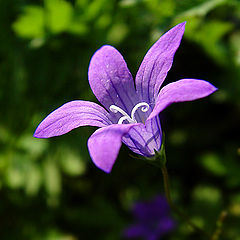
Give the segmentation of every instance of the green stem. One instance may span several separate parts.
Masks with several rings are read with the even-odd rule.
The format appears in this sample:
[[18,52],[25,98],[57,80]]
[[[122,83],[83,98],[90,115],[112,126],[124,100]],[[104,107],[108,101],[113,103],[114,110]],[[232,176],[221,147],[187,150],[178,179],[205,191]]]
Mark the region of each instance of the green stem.
[[[195,231],[200,233],[204,235],[210,240],[210,235],[202,229],[194,224],[185,213],[178,209],[173,202],[171,198],[170,190],[170,186],[169,181],[168,172],[165,164],[162,164],[161,169],[163,177],[164,183],[164,187],[165,193],[168,203],[173,211],[180,217],[185,221],[186,221],[191,228]],[[218,240],[216,239],[211,239],[212,240]]]
[[223,223],[228,214],[226,210],[223,210],[220,214],[216,224],[216,229],[213,234],[211,238],[211,240],[218,240],[222,232]]

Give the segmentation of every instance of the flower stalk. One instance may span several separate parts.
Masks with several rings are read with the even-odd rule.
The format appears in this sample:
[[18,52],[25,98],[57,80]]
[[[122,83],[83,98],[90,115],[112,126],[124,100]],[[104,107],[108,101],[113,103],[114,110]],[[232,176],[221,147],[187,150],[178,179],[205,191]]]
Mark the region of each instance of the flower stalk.
[[218,240],[222,232],[223,227],[223,223],[228,214],[229,213],[225,210],[223,210],[220,214],[218,219],[216,223],[216,228],[211,238],[211,240]]
[[[164,182],[164,189],[165,193],[168,203],[173,211],[182,219],[195,231],[200,233],[205,236],[209,239],[210,237],[210,235],[205,231],[190,220],[190,218],[175,205],[172,200],[170,190],[170,186],[168,173],[166,165],[164,164],[161,168],[162,173]],[[210,240],[216,240],[219,238],[213,238]]]
[[[161,168],[162,175],[163,177],[164,189],[166,198],[169,205],[172,210],[183,220],[195,231],[203,235],[208,239],[214,240],[218,240],[218,237],[212,238],[211,239],[211,235],[191,221],[189,217],[174,204],[171,197],[170,186],[170,184],[168,172],[166,165],[165,143],[165,137],[163,133],[163,140],[161,148],[159,152],[155,151],[155,155],[153,158],[149,158],[146,160],[150,160],[151,163]],[[216,229],[216,233],[214,235],[218,236],[218,232]]]

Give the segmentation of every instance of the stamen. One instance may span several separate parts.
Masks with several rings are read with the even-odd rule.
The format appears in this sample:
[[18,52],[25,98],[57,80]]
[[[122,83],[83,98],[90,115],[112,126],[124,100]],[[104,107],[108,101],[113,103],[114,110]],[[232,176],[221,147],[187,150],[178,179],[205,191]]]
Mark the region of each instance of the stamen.
[[132,110],[131,115],[131,119],[135,122],[137,122],[134,115],[135,115],[135,114],[138,109],[138,108],[142,107],[141,110],[143,112],[147,112],[149,110],[150,106],[145,102],[141,102],[137,104],[136,104]]
[[141,102],[137,104],[133,107],[133,108],[131,112],[131,117],[123,110],[119,107],[114,105],[112,105],[108,108],[114,113],[118,113],[118,112],[122,114],[123,116],[118,120],[118,124],[122,124],[126,119],[129,123],[137,123],[137,121],[134,115],[135,115],[136,111],[141,107],[141,111],[143,112],[147,112],[149,110],[150,106],[145,102]]
[[131,123],[136,123],[128,116],[124,116],[122,117],[118,120],[118,124],[122,124],[124,120],[128,120],[130,124]]
[[118,122],[118,124],[123,124],[121,123],[125,120],[128,120],[129,123],[134,123],[134,122],[128,114],[123,110],[119,107],[114,105],[111,105],[109,109],[114,113],[118,113],[118,112],[122,114],[124,116],[120,118]]

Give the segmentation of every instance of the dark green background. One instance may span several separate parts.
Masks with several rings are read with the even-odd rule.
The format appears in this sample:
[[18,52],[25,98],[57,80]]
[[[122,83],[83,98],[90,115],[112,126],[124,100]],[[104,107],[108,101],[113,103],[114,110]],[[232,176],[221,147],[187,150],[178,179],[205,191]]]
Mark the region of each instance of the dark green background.
[[[132,221],[130,209],[134,202],[149,199],[163,192],[162,176],[160,170],[132,156],[130,150],[123,146],[111,174],[106,174],[95,167],[89,156],[87,148],[87,139],[95,129],[91,127],[82,127],[60,137],[49,139],[36,139],[32,137],[35,129],[42,119],[52,111],[66,102],[77,99],[96,101],[88,83],[87,75],[89,61],[94,52],[104,44],[113,45],[121,52],[134,76],[147,50],[163,33],[178,23],[187,21],[185,34],[170,71],[164,84],[184,78],[197,78],[207,80],[220,89],[208,98],[193,102],[174,104],[161,114],[162,127],[166,135],[166,152],[174,202],[187,213],[200,226],[210,231],[214,230],[217,218],[222,210],[228,210],[228,216],[224,223],[222,240],[240,240],[240,137],[239,133],[240,115],[240,4],[238,0],[74,0],[0,0],[0,240],[74,240],[91,239],[110,240],[121,239],[121,233]],[[178,224],[176,229],[163,239],[175,240],[182,239],[205,239],[195,233],[184,223],[174,216]]]

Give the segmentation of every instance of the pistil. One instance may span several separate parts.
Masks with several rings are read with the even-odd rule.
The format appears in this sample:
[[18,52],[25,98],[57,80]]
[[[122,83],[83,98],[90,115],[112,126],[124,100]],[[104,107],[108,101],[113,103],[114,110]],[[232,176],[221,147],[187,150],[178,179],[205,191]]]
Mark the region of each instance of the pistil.
[[133,107],[133,108],[131,112],[131,117],[122,109],[119,107],[115,105],[111,105],[109,109],[114,113],[118,113],[118,112],[122,114],[123,116],[118,120],[118,124],[122,124],[126,119],[129,123],[137,123],[137,121],[135,117],[135,114],[140,107],[142,112],[147,112],[149,110],[150,106],[145,102],[141,102],[137,104]]

